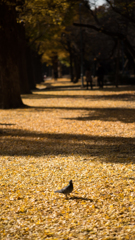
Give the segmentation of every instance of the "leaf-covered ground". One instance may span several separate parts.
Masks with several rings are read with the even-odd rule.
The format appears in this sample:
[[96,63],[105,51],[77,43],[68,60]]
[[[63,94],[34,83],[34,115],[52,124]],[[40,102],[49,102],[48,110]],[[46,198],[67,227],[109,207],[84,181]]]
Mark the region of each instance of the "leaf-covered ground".
[[[111,240],[118,239],[123,240],[127,239],[131,240],[135,239],[135,87],[110,88],[89,90],[80,89],[77,84],[70,87],[70,82],[66,79],[62,79],[53,84],[51,80],[47,81],[48,91],[41,88],[45,86],[39,86],[39,91],[34,91],[32,95],[22,95],[23,102],[31,107],[30,108],[11,110],[0,110],[0,232],[1,240],[32,239],[36,239],[40,240],[45,239],[53,240],[60,239],[67,239],[71,240],[76,239]],[[67,185],[70,179],[73,179],[74,190],[68,199],[54,191]],[[67,88],[59,88],[60,85],[67,86]],[[53,89],[50,84],[58,88]]]

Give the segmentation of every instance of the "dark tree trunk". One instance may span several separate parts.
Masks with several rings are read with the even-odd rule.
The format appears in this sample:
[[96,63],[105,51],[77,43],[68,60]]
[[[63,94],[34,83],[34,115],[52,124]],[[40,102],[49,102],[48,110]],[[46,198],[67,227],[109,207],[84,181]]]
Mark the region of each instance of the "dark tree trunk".
[[16,12],[14,8],[15,7],[10,6],[10,7],[4,3],[0,3],[0,56],[0,108],[6,109],[13,108],[17,108],[22,107],[23,104],[20,95],[20,80],[19,76],[18,57],[18,46],[17,33]]
[[70,56],[70,71],[71,81],[72,83],[74,79],[73,68],[73,55],[70,41],[68,41],[68,49]]
[[36,83],[41,83],[43,81],[42,72],[42,70],[41,57],[42,56],[38,55],[39,54],[35,52],[34,57],[34,65],[35,79]]
[[74,64],[75,76],[74,83],[77,83],[79,81],[80,75],[80,61],[78,61],[78,57],[74,55]]
[[118,87],[119,77],[119,68],[120,54],[120,40],[118,40],[117,48],[117,52],[116,65],[116,70],[115,79],[115,83],[116,87]]
[[54,56],[52,57],[53,71],[53,76],[56,81],[58,77],[58,58],[57,54],[54,53]]
[[70,52],[70,73],[71,77],[71,81],[72,83],[74,79],[73,68],[73,62],[72,49]]
[[18,25],[18,34],[19,50],[19,63],[18,61],[19,66],[20,82],[21,94],[27,94],[31,93],[29,85],[28,77],[27,64],[27,57],[26,52],[27,50],[25,36],[25,29],[23,25],[23,23],[19,24]]
[[36,83],[34,70],[33,55],[32,51],[28,45],[27,48],[27,67],[28,79],[29,85],[31,90],[36,88]]

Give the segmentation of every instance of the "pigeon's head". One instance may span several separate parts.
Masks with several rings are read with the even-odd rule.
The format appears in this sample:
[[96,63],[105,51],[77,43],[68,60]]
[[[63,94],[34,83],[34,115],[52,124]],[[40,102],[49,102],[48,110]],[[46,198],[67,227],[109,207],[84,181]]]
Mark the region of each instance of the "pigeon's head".
[[71,181],[70,179],[69,184],[72,184],[72,180]]

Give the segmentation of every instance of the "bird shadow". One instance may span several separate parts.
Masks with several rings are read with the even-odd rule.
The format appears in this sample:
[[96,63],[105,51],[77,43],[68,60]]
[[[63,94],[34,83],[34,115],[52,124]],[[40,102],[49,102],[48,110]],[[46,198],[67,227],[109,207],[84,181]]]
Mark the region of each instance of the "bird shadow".
[[72,200],[80,200],[93,202],[93,199],[85,198],[83,197],[73,196],[69,198]]
[[0,123],[0,125],[9,126],[15,125],[17,124],[11,123]]

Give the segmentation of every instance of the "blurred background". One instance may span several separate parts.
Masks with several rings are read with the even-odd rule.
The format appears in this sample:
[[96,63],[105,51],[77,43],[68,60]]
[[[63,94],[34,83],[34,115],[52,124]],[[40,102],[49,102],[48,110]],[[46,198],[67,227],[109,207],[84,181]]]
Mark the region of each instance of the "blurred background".
[[45,83],[46,79],[54,79],[54,81],[64,76],[70,78],[73,83],[81,82],[81,87],[87,86],[87,80],[90,81],[91,89],[95,86],[102,87],[106,85],[114,85],[117,87],[120,85],[135,85],[135,1],[109,0],[82,0],[64,0],[37,0],[10,0],[2,0],[0,3],[0,47],[0,108],[14,108],[22,105],[21,94],[31,93],[31,90],[35,89],[37,84],[43,82]]

